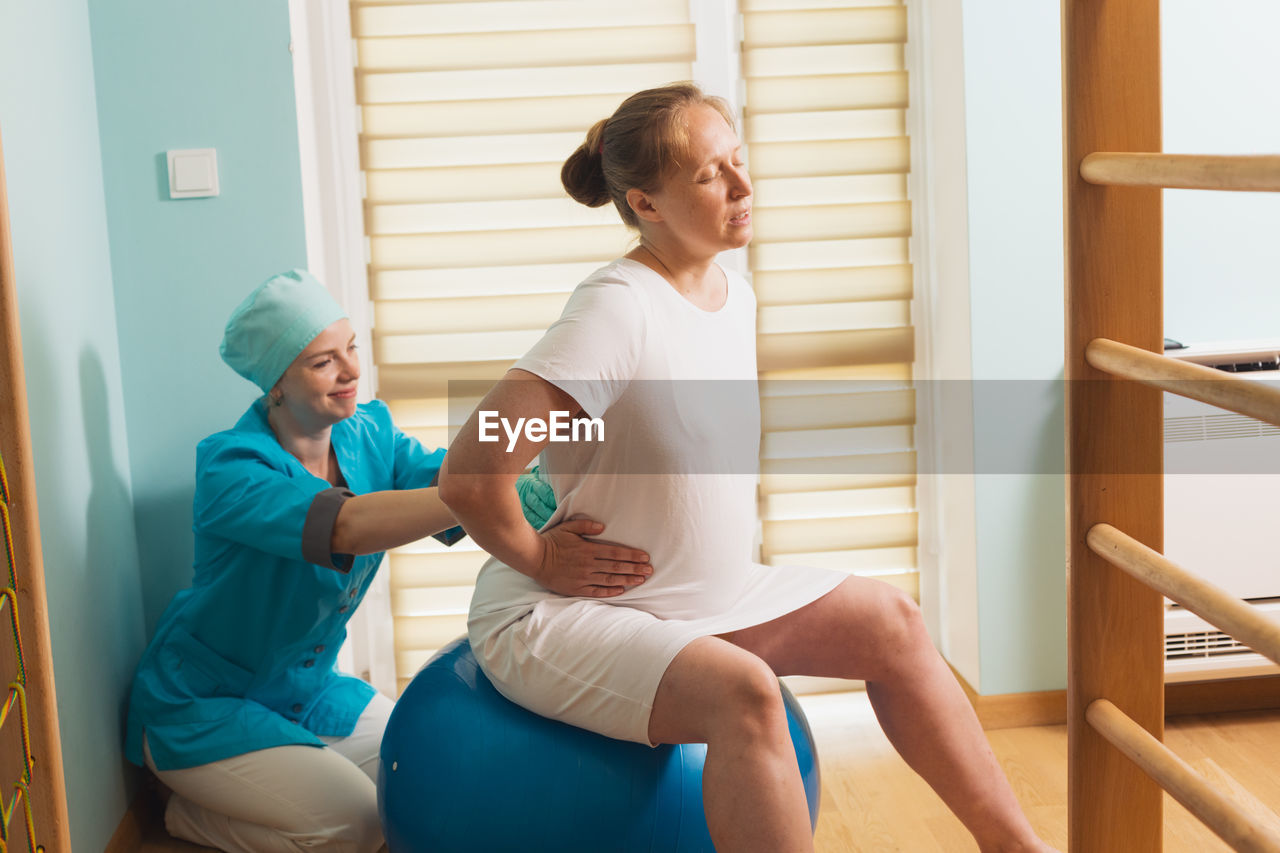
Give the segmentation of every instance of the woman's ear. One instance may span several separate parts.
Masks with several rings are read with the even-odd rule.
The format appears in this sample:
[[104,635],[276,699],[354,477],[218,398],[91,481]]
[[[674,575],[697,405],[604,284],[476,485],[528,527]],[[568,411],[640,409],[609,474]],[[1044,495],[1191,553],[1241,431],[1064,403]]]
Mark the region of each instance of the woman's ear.
[[627,190],[626,201],[638,218],[650,222],[660,222],[663,218],[660,212],[649,195],[637,188]]

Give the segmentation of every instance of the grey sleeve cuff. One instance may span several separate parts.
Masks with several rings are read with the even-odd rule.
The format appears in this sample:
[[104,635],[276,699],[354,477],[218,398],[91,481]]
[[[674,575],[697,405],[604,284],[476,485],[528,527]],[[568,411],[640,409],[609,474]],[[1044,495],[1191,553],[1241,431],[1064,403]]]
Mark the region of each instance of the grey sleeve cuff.
[[466,533],[461,526],[456,526],[432,535],[433,538],[447,546],[451,546],[466,536]]
[[353,561],[352,555],[331,553],[331,546],[333,529],[340,507],[355,494],[344,487],[335,486],[317,493],[308,510],[304,523],[302,535],[302,556],[307,562],[345,573],[350,571]]

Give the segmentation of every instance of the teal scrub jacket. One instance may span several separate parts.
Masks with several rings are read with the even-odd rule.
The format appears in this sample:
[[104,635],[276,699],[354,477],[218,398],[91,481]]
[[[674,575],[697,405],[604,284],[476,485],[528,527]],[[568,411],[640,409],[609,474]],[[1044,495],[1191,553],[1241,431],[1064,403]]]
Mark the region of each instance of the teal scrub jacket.
[[155,766],[161,770],[186,768],[265,748],[291,744],[324,745],[318,736],[347,736],[375,692],[369,684],[335,669],[336,656],[346,635],[346,623],[362,599],[384,554],[354,556],[327,553],[332,525],[343,500],[353,494],[434,485],[445,451],[430,452],[395,427],[385,404],[379,401],[361,404],[352,416],[332,426],[331,440],[349,492],[312,475],[280,445],[268,425],[265,397],[258,399],[232,429],[212,435],[198,445],[193,529],[195,536],[194,577],[191,588],[179,592],[167,608],[134,676],[127,715],[126,756],[142,766],[144,730]]

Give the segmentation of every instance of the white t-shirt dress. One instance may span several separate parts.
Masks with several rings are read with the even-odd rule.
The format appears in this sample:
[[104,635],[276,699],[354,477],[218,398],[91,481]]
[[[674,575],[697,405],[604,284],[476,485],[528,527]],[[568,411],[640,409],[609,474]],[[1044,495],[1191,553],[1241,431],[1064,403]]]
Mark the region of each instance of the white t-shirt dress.
[[756,523],[756,471],[760,434],[755,347],[755,297],[746,281],[727,270],[728,296],[720,310],[706,312],[683,297],[659,274],[637,261],[622,258],[597,271],[575,289],[560,318],[516,365],[570,394],[589,417],[602,419],[605,439],[547,443],[539,461],[556,494],[558,507],[547,526],[581,515],[605,524],[601,539],[645,550],[655,570],[647,582],[608,600],[559,596],[492,557],[481,569],[471,607],[468,632],[479,663],[501,693],[537,713],[616,738],[648,743],[648,719],[657,687],[670,661],[692,640],[764,623],[800,608],[833,590],[847,575],[820,568],[764,566],[751,560]]

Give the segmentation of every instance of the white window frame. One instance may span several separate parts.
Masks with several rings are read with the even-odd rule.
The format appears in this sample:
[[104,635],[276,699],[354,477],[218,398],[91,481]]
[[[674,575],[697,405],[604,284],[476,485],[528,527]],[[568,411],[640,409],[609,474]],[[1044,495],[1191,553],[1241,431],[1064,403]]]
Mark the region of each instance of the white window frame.
[[[359,164],[359,116],[354,94],[354,44],[351,36],[349,7],[346,0],[289,0],[290,23],[308,267],[347,311],[356,335],[364,374],[358,399],[368,401],[376,384],[376,369],[371,360],[371,316],[367,275],[367,250],[363,224],[363,188]],[[363,678],[392,699],[397,695],[389,571],[379,571],[348,625],[348,638],[338,656],[338,666]]]
[[[741,74],[742,15],[739,11],[737,0],[689,0],[690,18],[695,27],[697,57],[693,64],[693,77],[706,93],[719,96],[728,101],[740,132],[743,127],[743,107],[745,99],[745,80]],[[749,251],[744,247],[722,253],[718,260],[724,266],[731,268],[750,281]]]
[[971,394],[943,394],[944,383],[969,389],[972,378],[968,234],[968,218],[962,12],[960,4],[943,0],[909,0],[906,64],[909,74],[908,134],[911,141],[911,167],[907,189],[912,202],[913,323],[916,328],[917,428],[917,464],[918,562],[921,605],[930,634],[949,662],[972,685],[980,685],[975,476],[974,471],[973,416]]

